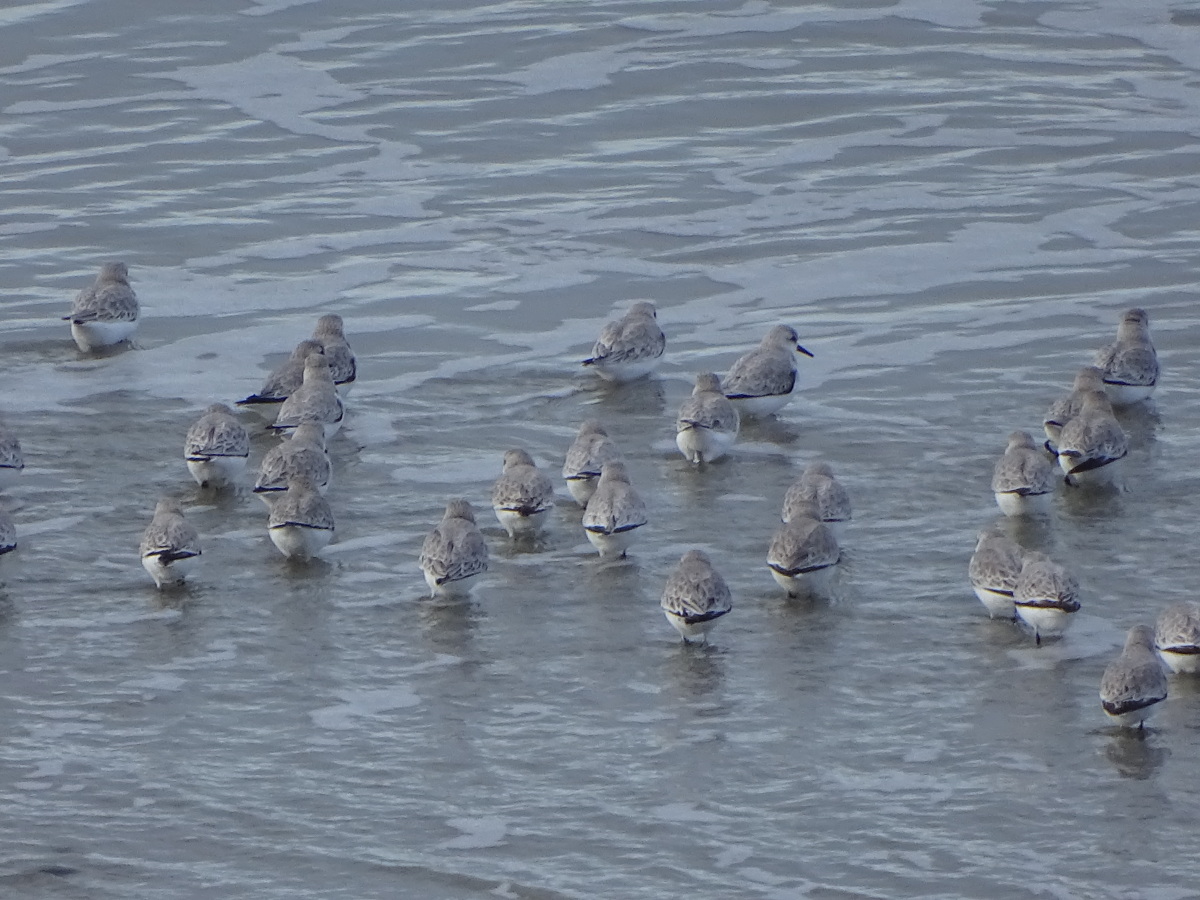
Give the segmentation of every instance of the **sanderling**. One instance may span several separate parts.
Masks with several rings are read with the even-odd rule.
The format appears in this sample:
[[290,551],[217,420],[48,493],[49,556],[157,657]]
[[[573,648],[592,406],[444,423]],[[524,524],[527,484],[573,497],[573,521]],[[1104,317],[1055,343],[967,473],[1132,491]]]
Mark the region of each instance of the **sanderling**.
[[268,507],[287,490],[288,480],[295,476],[303,476],[309,479],[321,494],[326,493],[332,477],[332,465],[326,449],[323,424],[316,422],[302,421],[293,431],[290,437],[271,448],[263,457],[253,492],[259,494]]
[[197,484],[203,487],[221,487],[234,483],[246,467],[250,449],[250,440],[245,428],[226,404],[216,403],[207,407],[202,415],[188,430],[185,441],[184,456],[189,470]]
[[723,382],[724,392],[744,416],[764,416],[779,411],[790,399],[795,386],[797,373],[794,354],[799,351],[812,358],[812,353],[799,344],[798,334],[790,325],[775,325],[764,337],[759,346],[740,357],[733,365]]
[[259,391],[237,402],[237,405],[280,405],[302,384],[305,362],[310,353],[324,353],[323,345],[318,341],[309,339],[300,342],[285,361],[268,375]]
[[330,366],[332,378],[342,397],[346,397],[357,377],[356,357],[345,337],[342,316],[335,314],[326,314],[319,318],[313,334],[313,339],[319,342],[322,346]]
[[286,492],[272,504],[268,524],[268,532],[271,540],[283,555],[289,558],[305,560],[314,556],[328,544],[334,535],[334,518],[330,506],[310,479],[301,474],[290,477]]
[[1116,341],[1096,353],[1095,365],[1104,371],[1104,387],[1114,405],[1128,405],[1149,398],[1155,389],[1161,371],[1149,331],[1149,316],[1143,308],[1132,308],[1125,311],[1120,322]]
[[425,539],[420,552],[419,563],[432,596],[462,596],[469,592],[472,578],[488,570],[488,549],[483,536],[476,524],[473,509],[467,500],[459,498],[448,501],[442,520]]
[[833,533],[840,542],[852,515],[850,499],[844,487],[837,480],[830,465],[826,462],[818,460],[810,463],[802,473],[798,480],[791,485],[785,495],[781,515],[782,522],[790,521],[794,510],[804,504],[815,504],[818,512],[818,517]]
[[715,461],[725,455],[736,441],[740,427],[740,417],[735,407],[723,394],[718,376],[712,373],[705,373],[697,376],[692,395],[681,405],[676,422],[677,434],[676,443],[680,451],[689,461],[697,464]]
[[19,440],[15,435],[0,425],[0,489],[9,487],[16,483],[25,466],[24,459]]
[[1017,617],[1034,631],[1036,642],[1040,645],[1043,637],[1060,637],[1070,622],[1070,615],[1081,607],[1077,598],[1078,584],[1066,568],[1054,562],[1044,554],[1036,551],[1026,551],[1023,555],[1021,571],[1015,588],[1013,600]]
[[577,436],[567,452],[562,472],[571,495],[581,507],[585,507],[595,490],[603,463],[621,458],[619,452],[603,427],[594,420],[586,420],[581,426]]
[[6,510],[0,507],[0,556],[14,550],[17,546],[17,533],[14,521]]
[[344,406],[332,379],[329,365],[323,353],[311,352],[306,357],[301,385],[289,395],[280,407],[275,422],[270,427],[278,431],[291,431],[303,421],[319,422],[323,425],[326,439],[332,438],[340,429],[344,416]]
[[130,288],[127,265],[122,262],[109,262],[102,266],[92,285],[82,290],[74,299],[71,313],[63,318],[71,323],[71,334],[80,350],[85,352],[119,343],[131,337],[138,327],[139,307],[134,291]]
[[1049,510],[1055,486],[1055,470],[1053,464],[1036,444],[1028,432],[1019,430],[1010,434],[1006,450],[994,467],[991,485],[999,508],[1005,515],[1014,516],[1044,513]]
[[633,305],[624,317],[605,325],[593,348],[591,357],[582,361],[584,366],[592,366],[602,378],[615,382],[627,382],[649,374],[660,364],[665,350],[665,337],[657,323],[654,303],[642,301]]
[[660,605],[667,619],[679,633],[685,643],[706,642],[708,633],[717,619],[732,611],[732,595],[726,582],[702,550],[692,549],[683,555],[666,582]]
[[1015,589],[1021,572],[1023,552],[1021,546],[992,528],[981,533],[969,564],[968,573],[975,594],[985,607],[991,618],[1015,619],[1016,615],[1014,604]]
[[142,564],[160,589],[166,586],[181,584],[200,559],[201,550],[198,532],[184,517],[182,508],[176,500],[165,498],[158,500],[152,520],[144,532],[139,547]]
[[1157,618],[1155,632],[1155,645],[1160,657],[1171,670],[1178,674],[1200,674],[1200,602],[1184,601],[1166,608]]
[[1062,428],[1070,419],[1078,415],[1083,405],[1083,397],[1086,392],[1104,389],[1103,372],[1095,366],[1087,366],[1080,369],[1075,377],[1071,392],[1052,403],[1045,415],[1043,425],[1046,436],[1045,449],[1053,455],[1057,456],[1058,443]]
[[798,503],[793,506],[791,520],[782,524],[774,535],[768,551],[767,564],[775,580],[791,596],[806,594],[820,595],[827,591],[836,565],[840,558],[840,549],[832,530],[818,519],[819,510],[814,503]]
[[588,502],[582,520],[587,538],[602,556],[624,556],[637,530],[647,523],[646,505],[631,483],[625,464],[617,459],[603,463],[600,477],[593,495]]
[[1112,413],[1111,403],[1104,391],[1087,391],[1082,396],[1082,405],[1078,414],[1065,424],[1059,436],[1058,459],[1068,485],[1093,484],[1100,485],[1112,483],[1116,478],[1119,461],[1126,457],[1129,447],[1127,437]]
[[1137,625],[1130,629],[1123,649],[1119,657],[1107,666],[1101,679],[1099,693],[1104,711],[1117,724],[1141,729],[1158,704],[1168,697],[1168,680],[1159,658],[1154,651],[1154,633],[1148,625]]
[[494,511],[500,523],[511,537],[534,536],[541,530],[550,511],[554,507],[553,486],[548,476],[537,467],[528,453],[520,449],[511,449],[504,454],[502,474],[494,484],[491,497]]

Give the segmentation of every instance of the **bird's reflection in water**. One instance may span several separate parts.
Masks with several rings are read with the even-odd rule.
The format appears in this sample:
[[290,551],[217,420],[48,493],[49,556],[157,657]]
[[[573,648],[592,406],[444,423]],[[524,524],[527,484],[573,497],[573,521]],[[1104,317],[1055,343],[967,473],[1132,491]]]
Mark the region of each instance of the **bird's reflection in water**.
[[1153,729],[1140,729],[1120,728],[1114,730],[1104,750],[1105,756],[1122,777],[1140,780],[1149,779],[1161,767],[1170,755],[1170,751],[1158,745]]

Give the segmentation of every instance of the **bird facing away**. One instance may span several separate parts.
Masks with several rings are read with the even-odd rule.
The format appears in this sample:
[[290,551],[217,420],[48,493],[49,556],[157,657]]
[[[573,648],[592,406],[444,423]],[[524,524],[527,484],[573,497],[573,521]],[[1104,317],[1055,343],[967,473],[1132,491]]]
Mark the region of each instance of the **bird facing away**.
[[323,345],[317,340],[309,339],[299,342],[288,358],[268,375],[259,391],[237,402],[237,405],[280,405],[301,386],[306,360],[311,353],[324,353]]
[[778,527],[768,550],[767,564],[775,580],[790,596],[811,595],[817,596],[826,593],[830,585],[834,569],[840,558],[840,550],[833,532],[818,519],[819,511],[814,504],[796,504],[790,521]]
[[704,373],[697,376],[692,395],[683,402],[678,414],[676,424],[677,433],[676,442],[678,448],[688,461],[696,464],[712,462],[724,456],[736,441],[740,428],[740,417],[734,405],[727,399],[722,391],[720,379],[713,373]]
[[1049,511],[1054,492],[1056,476],[1053,465],[1026,431],[1015,431],[1010,434],[1005,452],[996,463],[993,470],[992,487],[997,504],[1004,515],[1013,516],[1044,514]]
[[1008,537],[995,530],[987,530],[981,533],[968,567],[969,578],[976,595],[986,608],[990,617],[1011,620],[1015,618],[1014,594],[1023,564],[1023,549]]
[[583,361],[582,365],[593,368],[605,380],[619,383],[631,381],[649,374],[657,368],[665,352],[665,337],[656,320],[656,308],[652,302],[642,301],[634,304],[622,319],[607,323],[603,328],[592,350],[591,356]]
[[1072,574],[1040,552],[1026,551],[1023,556],[1022,567],[1014,592],[1014,604],[1017,617],[1034,631],[1036,644],[1040,645],[1043,638],[1061,636],[1069,624],[1071,615],[1079,610],[1078,585]]
[[488,570],[488,549],[483,536],[476,524],[473,508],[467,500],[459,498],[449,500],[442,520],[425,539],[420,552],[419,563],[432,596],[465,596],[470,590],[473,578]]
[[811,358],[813,354],[800,345],[797,332],[791,326],[779,324],[773,327],[762,340],[760,345],[742,356],[734,363],[724,381],[724,392],[743,416],[765,416],[777,412],[790,400],[795,387],[797,375],[795,353],[800,352]]
[[1082,403],[1079,413],[1065,424],[1059,436],[1058,460],[1068,485],[1107,485],[1116,482],[1119,462],[1127,456],[1129,447],[1128,439],[1113,414],[1110,401],[1104,391],[1087,391],[1082,396]]
[[536,536],[542,529],[550,511],[554,505],[553,486],[548,476],[536,466],[528,453],[520,449],[511,449],[504,454],[502,474],[494,484],[491,498],[494,511],[498,520],[511,538]]
[[1143,729],[1145,721],[1168,694],[1168,680],[1154,648],[1154,633],[1147,625],[1139,625],[1130,629],[1122,653],[1106,667],[1100,682],[1100,699],[1105,713],[1118,725]]
[[273,447],[264,455],[253,491],[261,497],[268,506],[286,491],[289,479],[299,475],[308,478],[320,494],[325,494],[332,479],[332,465],[326,449],[323,424],[317,422],[303,421],[293,431],[291,436]]
[[570,494],[581,507],[585,507],[595,490],[603,463],[621,458],[619,452],[603,427],[596,420],[586,420],[581,425],[577,436],[567,452],[562,472]]
[[726,582],[702,550],[694,549],[686,552],[668,577],[660,603],[666,618],[679,633],[685,643],[705,643],[709,632],[717,619],[729,613],[732,608],[732,595]]
[[623,557],[639,529],[647,523],[646,505],[631,483],[625,464],[617,459],[603,464],[596,490],[587,505],[582,522],[587,537],[602,557]]
[[344,325],[342,317],[336,314],[325,314],[318,319],[312,338],[321,344],[330,367],[333,380],[343,398],[348,394],[357,376],[356,357],[344,335]]
[[9,487],[16,483],[25,466],[23,454],[19,440],[16,435],[0,425],[0,489]]
[[290,431],[306,420],[323,424],[326,440],[332,438],[341,427],[344,416],[344,406],[338,394],[332,378],[329,365],[323,352],[310,352],[305,361],[302,383],[280,406],[276,419],[271,428],[277,431]]
[[818,460],[810,463],[805,469],[798,480],[791,485],[785,495],[781,516],[783,522],[789,522],[795,511],[805,504],[815,504],[819,518],[833,533],[840,542],[844,534],[845,528],[852,518],[851,502],[848,493],[836,478],[830,465],[826,462]]
[[1103,372],[1095,366],[1087,366],[1080,369],[1076,375],[1070,392],[1053,402],[1045,414],[1043,425],[1047,439],[1044,446],[1047,451],[1056,456],[1061,430],[1070,419],[1078,415],[1082,407],[1084,394],[1089,391],[1104,391]]
[[189,429],[185,438],[184,455],[189,472],[200,487],[224,487],[235,483],[245,469],[250,451],[250,440],[245,428],[236,417],[232,409],[224,404],[217,403],[207,407],[202,415]]
[[142,564],[159,588],[181,584],[199,561],[201,550],[198,532],[185,518],[180,504],[175,500],[168,498],[158,500],[152,520],[144,532],[139,547]]
[[71,334],[80,350],[86,352],[116,344],[129,339],[136,330],[139,318],[139,304],[130,285],[127,266],[122,262],[110,262],[103,264],[92,285],[82,290],[74,299],[71,313],[63,318],[71,323]]
[[311,480],[303,475],[294,475],[289,479],[287,489],[282,496],[272,504],[268,524],[268,534],[273,543],[282,554],[290,559],[306,560],[318,554],[333,539],[335,526],[332,510]]
[[1157,618],[1155,632],[1155,645],[1163,662],[1176,674],[1200,674],[1200,603],[1185,601],[1167,607]]
[[1116,341],[1097,352],[1094,364],[1103,370],[1104,388],[1115,406],[1129,405],[1149,398],[1155,390],[1160,374],[1160,368],[1155,349],[1150,337],[1149,318],[1145,309],[1132,308],[1125,311],[1120,322]]

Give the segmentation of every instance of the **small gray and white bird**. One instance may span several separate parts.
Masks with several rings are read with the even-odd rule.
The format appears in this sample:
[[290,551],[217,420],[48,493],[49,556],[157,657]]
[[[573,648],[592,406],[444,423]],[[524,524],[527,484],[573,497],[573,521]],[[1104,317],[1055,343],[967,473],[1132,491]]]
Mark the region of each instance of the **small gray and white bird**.
[[217,402],[207,407],[202,415],[189,429],[185,438],[184,457],[189,471],[199,486],[218,488],[234,484],[245,470],[250,450],[249,434],[229,406]]
[[776,412],[790,401],[798,377],[794,353],[799,352],[812,358],[813,354],[800,345],[797,332],[791,326],[779,324],[773,327],[762,340],[759,346],[740,357],[733,365],[723,382],[724,392],[743,416],[765,416]]
[[603,463],[621,458],[615,445],[599,422],[589,419],[582,423],[577,436],[567,452],[562,472],[570,494],[581,507],[585,507],[595,490]]
[[23,454],[19,440],[16,435],[0,424],[0,490],[9,487],[16,483],[25,466]]
[[679,633],[685,643],[705,643],[709,632],[717,619],[729,613],[732,608],[732,596],[728,585],[702,550],[694,549],[686,552],[668,577],[660,603],[666,618]]
[[10,514],[0,506],[0,556],[17,549],[17,532],[15,524]]
[[82,290],[74,299],[71,313],[63,318],[71,323],[71,334],[80,350],[86,352],[117,344],[130,338],[137,329],[140,311],[136,296],[129,283],[128,269],[124,262],[110,262],[103,264],[92,285]]
[[332,438],[341,427],[344,416],[344,405],[337,392],[328,362],[323,352],[310,352],[305,360],[302,383],[280,406],[275,422],[270,427],[277,431],[291,431],[304,421],[318,422],[323,425],[326,439]]
[[649,374],[657,368],[665,352],[665,337],[656,320],[656,308],[652,302],[642,301],[634,304],[623,317],[604,326],[593,348],[591,356],[583,361],[582,365],[592,367],[605,380],[619,383],[631,381]]
[[1017,617],[1013,599],[1022,568],[1024,552],[1020,546],[998,531],[991,529],[981,532],[967,572],[975,594],[988,611],[989,617],[1012,620]]
[[1149,318],[1145,309],[1131,307],[1122,314],[1116,341],[1099,351],[1095,358],[1095,365],[1103,370],[1104,388],[1115,406],[1129,405],[1149,398],[1155,390],[1160,374],[1160,368],[1155,349],[1150,337]]
[[807,465],[799,479],[791,485],[785,495],[781,516],[782,522],[789,522],[797,509],[806,504],[815,504],[819,518],[833,533],[840,542],[852,517],[851,503],[848,493],[836,478],[830,465],[826,461],[816,460]]
[[511,449],[504,454],[502,474],[493,485],[491,497],[494,513],[511,538],[536,536],[542,529],[554,504],[553,486],[548,476],[536,466],[531,456],[523,449]]
[[1094,366],[1087,366],[1080,369],[1075,377],[1071,391],[1053,402],[1044,416],[1043,426],[1047,439],[1043,447],[1057,458],[1058,443],[1062,429],[1068,421],[1078,415],[1083,405],[1083,395],[1089,391],[1104,391],[1103,371]]
[[819,511],[815,504],[795,504],[790,521],[782,524],[774,535],[768,551],[767,564],[776,582],[791,596],[799,596],[804,594],[821,595],[827,592],[840,556],[840,549],[832,530],[818,519]]
[[304,421],[300,423],[287,438],[271,448],[264,456],[260,464],[259,474],[253,490],[269,506],[287,490],[289,479],[300,475],[310,480],[319,493],[325,494],[332,480],[332,465],[326,449],[324,427],[321,423]]
[[1058,460],[1068,485],[1106,485],[1114,483],[1118,479],[1119,464],[1128,454],[1129,446],[1128,439],[1113,414],[1111,404],[1104,391],[1087,391],[1082,394],[1082,403],[1079,413],[1065,424],[1059,436],[1058,449]]
[[724,456],[736,441],[740,428],[739,412],[723,393],[720,380],[715,373],[705,373],[697,376],[692,395],[681,405],[676,422],[676,445],[688,461],[696,464],[712,462]]
[[595,492],[588,502],[582,521],[586,536],[602,557],[620,557],[625,555],[639,529],[648,522],[645,504],[632,484],[625,463],[616,459],[603,464]]
[[186,519],[178,501],[168,498],[158,500],[151,523],[144,531],[139,548],[142,564],[159,588],[181,584],[199,562],[201,551],[199,536],[196,530]]
[[1014,516],[1043,514],[1049,511],[1055,487],[1056,476],[1054,467],[1027,431],[1019,430],[1010,434],[1005,452],[994,466],[991,485],[998,506],[1005,515]]
[[473,578],[488,570],[488,549],[483,536],[476,524],[473,508],[467,500],[459,498],[449,500],[442,520],[425,539],[420,552],[419,563],[432,596],[465,596],[470,590]]
[[1154,634],[1148,625],[1138,625],[1130,629],[1122,653],[1106,667],[1101,679],[1099,694],[1104,712],[1118,725],[1143,729],[1145,721],[1168,694],[1168,679],[1154,648]]
[[268,533],[272,542],[282,554],[290,559],[306,560],[317,555],[333,539],[335,528],[334,517],[329,504],[317,489],[311,480],[303,475],[294,475],[289,479],[287,490],[271,505],[268,523]]
[[1043,638],[1061,636],[1071,620],[1071,615],[1079,610],[1078,583],[1068,570],[1042,553],[1035,551],[1024,551],[1022,562],[1022,568],[1015,587],[1013,601],[1017,617],[1034,631],[1036,643],[1040,645]]
[[1157,618],[1154,637],[1155,646],[1162,661],[1176,674],[1200,674],[1200,602],[1185,601],[1168,606]]
[[268,375],[259,391],[237,402],[237,405],[266,406],[277,409],[302,383],[305,362],[311,352],[324,353],[324,346],[317,340],[308,339],[299,342],[288,358]]
[[345,398],[356,380],[357,374],[356,357],[345,337],[343,318],[336,314],[326,314],[319,318],[313,334],[313,339],[321,344],[330,367],[331,375],[340,395]]

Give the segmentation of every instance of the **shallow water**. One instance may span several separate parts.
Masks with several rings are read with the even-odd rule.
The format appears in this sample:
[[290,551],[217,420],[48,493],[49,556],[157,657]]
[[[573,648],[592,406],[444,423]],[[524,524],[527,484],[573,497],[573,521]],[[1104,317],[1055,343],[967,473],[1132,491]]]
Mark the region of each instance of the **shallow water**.
[[[0,893],[23,897],[669,897],[1193,897],[1200,687],[1180,679],[1145,738],[1114,733],[1098,707],[1097,682],[1128,627],[1193,591],[1199,425],[1196,213],[1200,208],[1200,14],[1121,2],[1069,3],[440,3],[432,12],[365,2],[214,2],[193,13],[154,12],[129,0],[65,0],[0,10],[0,74],[5,390],[0,413],[21,438],[29,468],[2,500],[19,524],[20,549],[0,560]],[[1011,526],[1017,538],[1074,566],[1084,605],[1065,640],[1039,647],[1012,626],[987,620],[965,577],[977,530],[996,518],[989,471],[1013,428],[1031,428],[1132,304],[1147,307],[1166,373],[1153,407],[1122,416],[1133,441],[1122,494],[1059,497],[1049,523]],[[337,540],[314,565],[287,565],[270,544],[257,498],[217,496],[191,486],[180,453],[185,429],[209,402],[247,396],[325,311],[341,312],[361,365],[345,428],[332,443]],[[564,489],[548,535],[536,548],[512,548],[486,508],[504,448],[522,445],[555,475],[583,417],[607,424],[651,510],[651,523],[627,562],[598,561]],[[802,394],[774,420],[747,426],[731,459],[696,472],[674,451],[672,420],[697,371],[721,371],[777,321],[793,323],[816,359],[801,359]],[[832,603],[786,602],[763,563],[785,487],[812,457],[830,460],[856,506]],[[477,505],[493,565],[466,605],[428,602],[416,560],[421,541],[455,494]],[[127,260],[145,313],[134,348],[83,358],[58,317],[108,258]],[[604,320],[637,298],[653,299],[668,337],[668,359],[655,379],[612,390],[578,368]],[[704,546],[734,589],[735,607],[705,648],[681,647],[657,606],[668,571],[690,546]],[[185,592],[159,596],[135,558],[138,538],[160,493],[180,495],[204,542],[204,564]],[[270,442],[256,433],[252,468]]]

